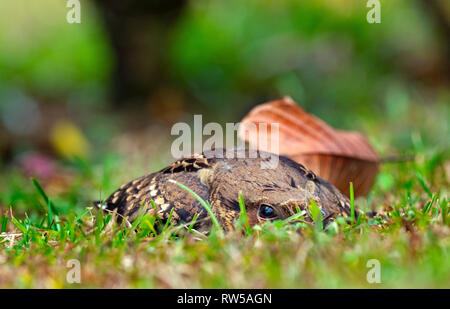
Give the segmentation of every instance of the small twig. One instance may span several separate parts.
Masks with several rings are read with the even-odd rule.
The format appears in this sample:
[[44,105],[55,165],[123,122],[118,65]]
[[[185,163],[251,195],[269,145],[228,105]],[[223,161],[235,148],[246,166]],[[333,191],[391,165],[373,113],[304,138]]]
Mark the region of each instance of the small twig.
[[109,213],[114,215],[115,214],[125,220],[125,222],[128,228],[131,228],[132,226],[132,225],[128,220],[127,218],[122,215],[118,213],[117,214],[117,209],[114,210],[114,211],[107,209],[103,209],[100,207],[99,207],[101,210]]
[[0,237],[16,237],[24,235],[21,233],[8,233],[4,232],[6,233],[0,233]]
[[[166,233],[169,234],[174,233],[182,229],[184,229],[188,230],[193,221],[190,221],[190,222],[180,225],[171,227],[166,230]],[[207,236],[200,232],[195,229],[191,228],[190,231],[191,232],[192,232],[205,238]],[[210,218],[209,216],[202,219],[195,221],[195,223],[202,223],[211,219]]]
[[53,218],[52,221],[50,225],[47,230],[51,230],[51,228],[53,225],[55,221]]

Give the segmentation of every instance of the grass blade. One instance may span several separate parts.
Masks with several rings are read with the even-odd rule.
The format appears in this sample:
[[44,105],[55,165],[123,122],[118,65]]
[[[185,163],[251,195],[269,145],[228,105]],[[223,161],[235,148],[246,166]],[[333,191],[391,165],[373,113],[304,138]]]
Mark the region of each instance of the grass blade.
[[8,222],[8,217],[6,216],[2,216],[2,220],[1,233],[4,233],[6,230]]
[[425,181],[420,173],[418,173],[417,171],[416,176],[421,186],[430,198],[432,198],[432,194],[433,195],[431,191],[427,185],[426,185]]
[[31,179],[37,191],[42,197],[47,205],[48,211],[48,226],[53,230],[59,230],[59,224],[57,225],[53,225],[52,222],[57,219],[56,214],[56,208],[52,201],[49,198],[39,183],[35,178]]
[[207,211],[212,220],[213,226],[217,229],[222,232],[223,231],[217,219],[214,214],[210,205],[209,202],[204,201],[202,198],[189,188],[187,187],[183,184],[171,179],[171,180],[168,181],[176,184],[180,187],[185,190],[197,199]]
[[162,232],[166,231],[166,230],[168,227],[170,223],[170,221],[173,215],[174,209],[174,207],[172,207],[172,208],[169,215],[168,219],[167,219],[163,229]]
[[16,218],[12,217],[11,219],[13,224],[23,233],[27,233],[27,228],[18,220]]
[[246,211],[245,204],[244,202],[242,193],[241,192],[238,198],[240,210],[240,218],[241,222],[243,222],[245,230],[246,235],[248,235],[251,231],[249,223],[248,218]]
[[319,230],[323,230],[323,219],[321,211],[319,207],[313,199],[311,199],[310,202],[309,210],[315,226]]
[[198,214],[196,213],[193,218],[191,222],[191,223],[188,228],[188,232],[191,232],[198,218]]
[[354,183],[350,182],[350,199],[351,213],[351,217],[352,223],[355,223],[355,212],[354,197],[354,193],[353,184]]

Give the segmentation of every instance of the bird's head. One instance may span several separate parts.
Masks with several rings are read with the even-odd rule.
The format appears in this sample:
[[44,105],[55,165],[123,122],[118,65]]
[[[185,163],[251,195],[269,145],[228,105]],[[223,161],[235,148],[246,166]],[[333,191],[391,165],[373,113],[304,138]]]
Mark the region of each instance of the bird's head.
[[224,230],[233,230],[235,221],[240,215],[239,195],[242,195],[248,219],[250,225],[261,224],[268,220],[285,219],[295,214],[299,210],[308,214],[308,207],[313,199],[320,208],[324,218],[333,210],[331,204],[339,203],[332,188],[302,166],[287,158],[280,157],[277,166],[273,168],[262,168],[262,162],[267,159],[259,157],[254,159],[242,158],[219,160],[209,169],[203,171],[201,177],[203,182],[208,185],[210,194],[209,199],[212,209],[220,224]]

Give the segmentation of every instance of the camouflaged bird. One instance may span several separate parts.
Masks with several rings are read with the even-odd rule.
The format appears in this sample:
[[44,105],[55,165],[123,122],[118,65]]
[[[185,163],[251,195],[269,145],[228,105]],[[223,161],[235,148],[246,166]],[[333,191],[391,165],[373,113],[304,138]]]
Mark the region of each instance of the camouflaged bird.
[[[197,199],[188,192],[178,186],[176,182],[184,184],[206,201],[208,201],[219,223],[226,232],[234,229],[234,221],[241,215],[238,199],[242,193],[250,226],[262,223],[266,220],[285,219],[301,210],[308,218],[310,201],[314,200],[319,207],[325,224],[338,216],[351,217],[350,201],[339,190],[301,165],[281,155],[275,168],[263,168],[264,164],[269,162],[272,154],[260,151],[215,149],[202,154],[179,160],[158,172],[147,175],[125,184],[108,198],[102,206],[109,211],[117,212],[119,216],[131,222],[139,215],[141,207],[147,204],[147,212],[160,217],[163,221],[168,219],[173,208],[171,222],[175,224],[190,223],[197,213],[198,219],[193,227],[200,231],[208,231],[212,225],[206,210]],[[156,209],[152,207],[151,200],[153,200]]]

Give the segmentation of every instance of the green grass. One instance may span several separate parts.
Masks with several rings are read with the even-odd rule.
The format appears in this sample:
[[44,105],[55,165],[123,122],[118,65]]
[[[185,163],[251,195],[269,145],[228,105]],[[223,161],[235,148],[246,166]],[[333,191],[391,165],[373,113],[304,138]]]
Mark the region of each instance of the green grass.
[[[197,100],[207,122],[237,122],[261,98],[273,98],[290,95],[305,109],[337,128],[355,130],[367,134],[377,150],[384,155],[414,155],[414,161],[384,164],[369,195],[355,200],[351,190],[351,218],[340,218],[323,229],[320,209],[313,201],[308,210],[314,221],[307,223],[301,211],[288,219],[250,228],[243,199],[239,197],[240,216],[234,233],[222,234],[213,216],[215,231],[207,237],[194,229],[196,218],[185,226],[175,227],[143,212],[131,224],[117,225],[114,214],[103,213],[91,206],[93,200],[102,200],[124,182],[162,167],[158,155],[169,149],[169,130],[166,138],[160,128],[146,137],[153,150],[147,149],[128,131],[133,127],[152,125],[159,113],[139,111],[146,123],[138,123],[133,113],[107,112],[107,84],[113,61],[100,24],[88,5],[84,21],[76,27],[65,22],[66,8],[56,0],[35,6],[33,10],[18,10],[26,1],[8,1],[0,12],[0,105],[17,100],[17,92],[42,103],[43,113],[59,104],[55,111],[75,111],[73,119],[92,144],[91,158],[57,161],[58,171],[53,179],[29,179],[18,166],[21,154],[30,150],[51,151],[45,128],[34,144],[23,136],[0,142],[0,287],[34,288],[60,287],[241,288],[312,288],[361,287],[365,288],[450,287],[450,238],[448,196],[450,181],[449,137],[450,93],[444,77],[437,69],[442,62],[439,49],[440,36],[434,29],[433,20],[425,16],[420,5],[411,5],[409,1],[383,1],[383,23],[376,25],[367,24],[365,1],[355,1],[344,9],[339,1],[286,1],[285,5],[274,7],[270,1],[228,1],[225,7],[221,1],[188,6],[168,38],[167,65],[177,84],[163,85],[162,94],[174,85],[175,97],[169,96],[170,107],[181,107],[179,115],[188,115],[191,104]],[[79,259],[81,267],[81,284],[69,284],[66,279],[70,259]],[[370,259],[379,259],[381,267],[381,284],[369,284],[366,279]],[[379,218],[355,217],[355,208],[380,211],[384,216]],[[52,125],[53,112],[42,118],[45,126]],[[422,75],[421,64],[430,64],[431,71]],[[207,201],[200,201],[211,215],[211,207]],[[178,96],[194,101],[179,104]],[[14,159],[4,166],[3,156]],[[11,155],[1,147],[14,147]]]
[[[444,171],[445,160],[441,159],[431,167],[427,159],[412,162],[384,165],[370,196],[369,206],[381,211],[384,217],[370,218],[361,215],[356,221],[339,218],[325,229],[321,226],[320,211],[313,202],[309,209],[314,222],[304,222],[304,214],[299,213],[284,221],[269,222],[261,226],[249,227],[243,199],[239,199],[242,217],[236,223],[236,233],[216,233],[206,236],[195,231],[192,224],[181,226],[162,225],[153,217],[142,212],[131,226],[117,224],[113,214],[103,213],[97,209],[81,207],[64,212],[59,209],[57,199],[47,194],[37,180],[22,179],[24,191],[34,187],[34,191],[27,191],[30,199],[39,204],[39,211],[22,212],[20,208],[6,209],[0,219],[2,233],[0,239],[0,287],[69,288],[90,287],[175,288],[352,288],[450,287],[450,230],[449,226],[448,185]],[[66,282],[67,262],[72,259],[79,259],[81,267],[81,284]],[[368,271],[367,262],[371,259],[379,260],[381,267],[381,283],[368,284],[366,277]],[[367,208],[368,198],[352,199],[352,207]],[[385,175],[390,175],[396,179],[385,188]],[[87,174],[82,177],[95,177]]]
[[[340,218],[323,229],[320,209],[312,202],[307,213],[300,212],[283,221],[269,222],[262,226],[250,227],[242,198],[238,197],[241,215],[236,224],[237,232],[229,233],[214,232],[207,236],[195,231],[193,222],[184,226],[173,226],[142,212],[131,225],[117,225],[114,214],[104,213],[92,207],[92,200],[102,200],[124,182],[163,167],[167,162],[156,155],[141,154],[145,159],[135,158],[129,162],[108,148],[91,161],[78,160],[60,163],[57,179],[30,179],[15,165],[3,167],[0,177],[0,287],[33,288],[125,287],[136,288],[425,288],[450,288],[450,224],[448,198],[450,183],[449,153],[446,123],[448,109],[430,109],[424,104],[416,105],[400,118],[390,117],[385,121],[367,119],[367,132],[381,154],[409,154],[415,156],[413,161],[383,164],[369,196],[351,199],[352,218]],[[81,284],[70,284],[65,280],[69,269],[66,265],[72,259],[79,259],[81,268]],[[381,264],[381,283],[369,284],[366,279],[369,269],[367,262],[376,258]],[[377,218],[355,217],[354,207],[364,210],[376,210],[384,215]],[[316,220],[303,220],[309,215]],[[206,209],[211,206],[203,200]]]

